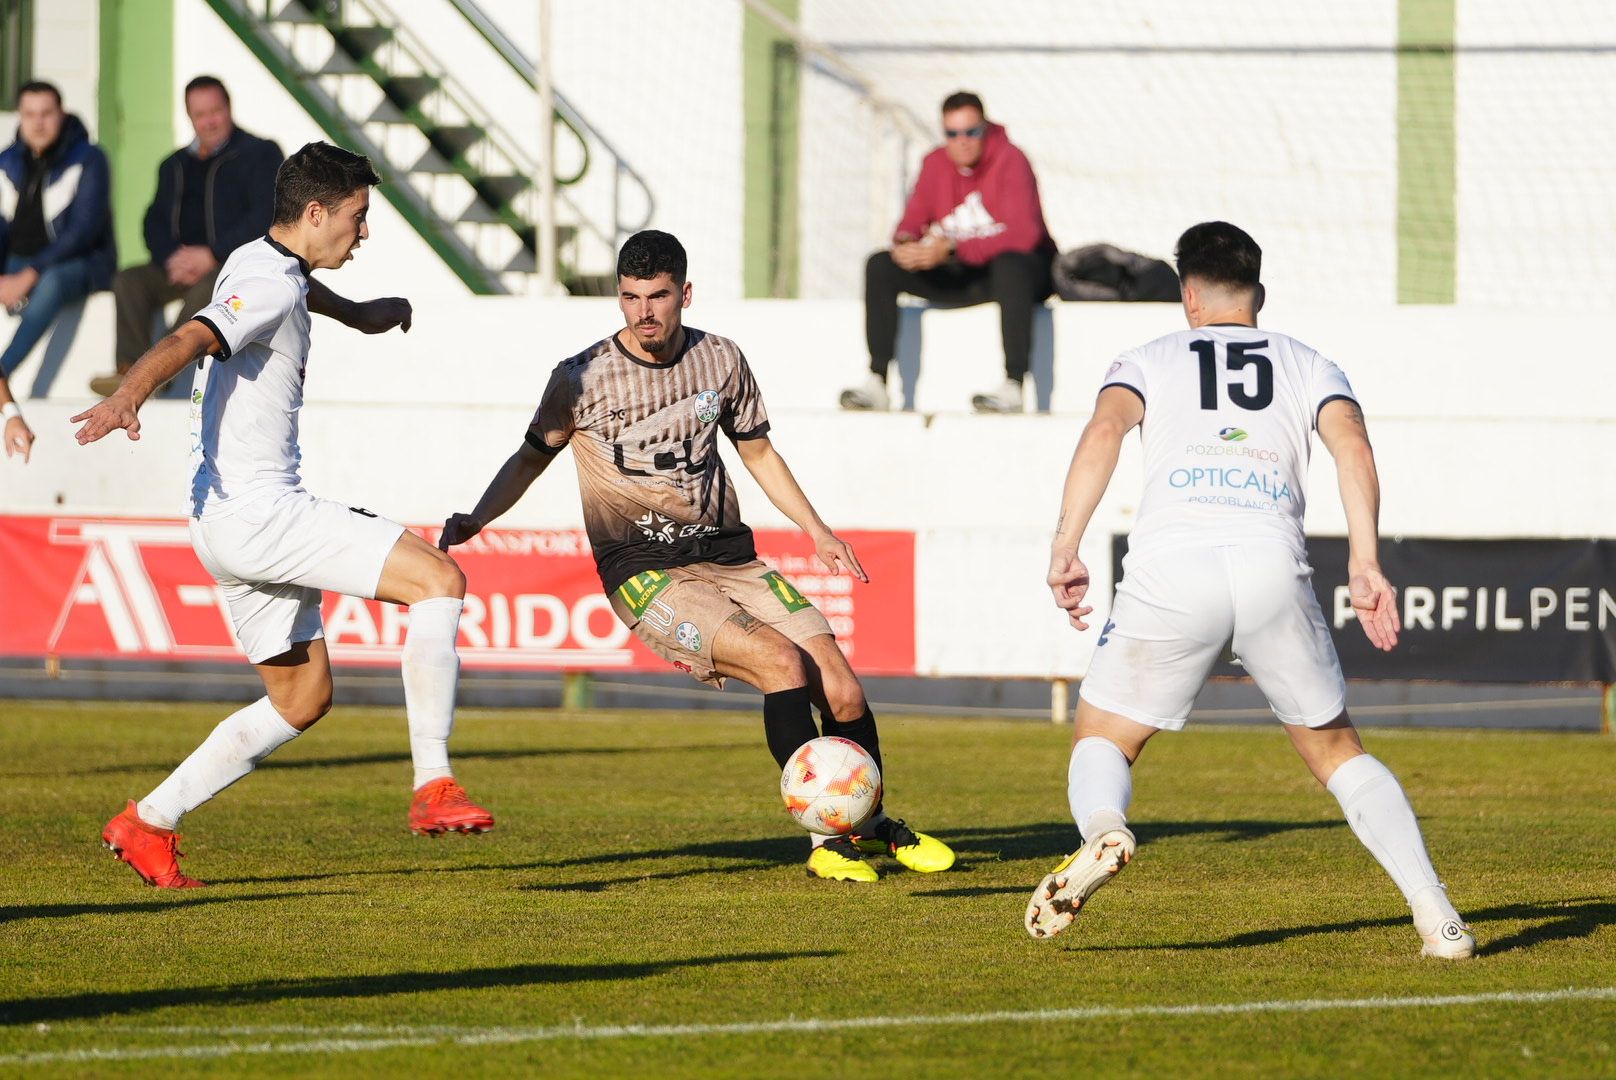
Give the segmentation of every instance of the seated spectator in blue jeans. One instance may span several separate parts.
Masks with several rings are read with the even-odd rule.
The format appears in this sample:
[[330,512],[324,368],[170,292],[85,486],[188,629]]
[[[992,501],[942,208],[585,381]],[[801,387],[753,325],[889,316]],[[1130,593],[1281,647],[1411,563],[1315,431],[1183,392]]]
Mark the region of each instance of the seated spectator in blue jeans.
[[104,151],[91,143],[79,117],[64,112],[59,90],[48,82],[26,82],[17,92],[18,138],[0,154],[0,251],[4,257],[0,288],[0,306],[21,317],[9,344],[0,356],[0,375],[9,376],[20,366],[47,332],[64,305],[110,286],[117,262],[110,207],[109,167]]

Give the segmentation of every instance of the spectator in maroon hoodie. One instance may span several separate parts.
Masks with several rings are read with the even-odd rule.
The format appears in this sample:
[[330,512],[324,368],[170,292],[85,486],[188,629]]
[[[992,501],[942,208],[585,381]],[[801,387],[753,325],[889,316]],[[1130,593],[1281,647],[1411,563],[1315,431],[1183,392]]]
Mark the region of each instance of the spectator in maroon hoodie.
[[1051,268],[1056,249],[1043,218],[1036,180],[1025,154],[1010,142],[1003,126],[988,122],[979,96],[962,90],[951,95],[941,104],[945,143],[926,157],[890,249],[872,254],[866,265],[866,332],[872,370],[865,384],[842,392],[840,400],[843,409],[888,409],[887,372],[894,355],[900,292],[922,297],[941,307],[964,307],[995,301],[1000,306],[1006,380],[999,389],[972,397],[977,412],[1022,412],[1022,383],[1029,367],[1033,312],[1053,291]]

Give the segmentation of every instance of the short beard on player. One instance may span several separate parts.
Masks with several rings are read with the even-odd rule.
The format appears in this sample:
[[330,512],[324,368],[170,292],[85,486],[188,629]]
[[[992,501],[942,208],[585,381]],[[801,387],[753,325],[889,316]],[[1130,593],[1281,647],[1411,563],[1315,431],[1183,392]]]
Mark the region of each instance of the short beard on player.
[[648,339],[643,337],[639,339],[641,346],[645,351],[654,355],[659,355],[666,350],[671,340],[671,333],[659,338]]

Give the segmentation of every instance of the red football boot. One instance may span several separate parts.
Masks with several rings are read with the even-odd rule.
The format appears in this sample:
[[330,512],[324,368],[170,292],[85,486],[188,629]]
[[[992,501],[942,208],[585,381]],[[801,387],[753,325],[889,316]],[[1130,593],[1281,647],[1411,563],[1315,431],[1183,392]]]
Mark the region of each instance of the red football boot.
[[418,834],[436,836],[446,832],[457,832],[479,833],[491,830],[495,823],[491,813],[471,801],[462,787],[451,777],[443,777],[425,784],[415,792],[408,815],[409,829]]
[[137,814],[135,802],[131,800],[125,810],[109,821],[102,832],[103,843],[120,860],[132,867],[147,884],[160,888],[191,888],[203,886],[203,882],[185,875],[179,868],[177,859],[184,854],[178,850],[179,835],[171,830],[158,829],[142,821]]

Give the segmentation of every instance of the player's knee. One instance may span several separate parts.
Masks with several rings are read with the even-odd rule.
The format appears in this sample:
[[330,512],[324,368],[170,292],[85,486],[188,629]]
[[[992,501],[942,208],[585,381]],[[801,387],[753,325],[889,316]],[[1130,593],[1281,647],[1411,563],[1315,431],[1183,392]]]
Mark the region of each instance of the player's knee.
[[305,730],[330,713],[333,702],[333,685],[328,677],[322,682],[299,689],[282,702],[275,703],[277,710],[291,727],[300,730]]
[[858,719],[863,716],[868,707],[861,685],[856,677],[827,681],[824,687],[826,702],[835,720],[841,723],[847,723]]
[[436,556],[429,586],[433,591],[431,595],[461,598],[465,596],[467,584],[465,575],[453,558],[444,553],[435,552]]

